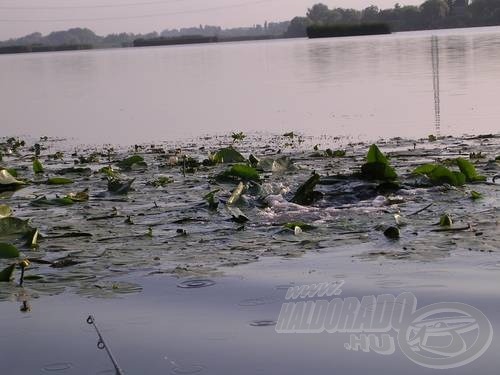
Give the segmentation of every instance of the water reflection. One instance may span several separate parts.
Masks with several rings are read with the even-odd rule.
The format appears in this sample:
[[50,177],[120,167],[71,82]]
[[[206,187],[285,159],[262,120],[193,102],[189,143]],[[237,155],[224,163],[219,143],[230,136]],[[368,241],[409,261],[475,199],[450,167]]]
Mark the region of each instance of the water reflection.
[[433,81],[434,103],[435,127],[436,135],[439,137],[441,134],[441,125],[440,102],[440,91],[439,68],[439,44],[438,37],[432,35],[431,42],[431,51],[432,65]]
[[[208,45],[39,54],[18,56],[1,56],[0,63],[1,80],[0,97],[4,109],[2,130],[7,134],[17,135],[24,134],[61,136],[79,139],[83,142],[115,142],[132,144],[144,141],[174,139],[209,133],[225,133],[233,131],[304,131],[312,135],[326,134],[370,138],[401,136],[426,136],[439,130],[442,134],[491,133],[497,129],[497,105],[495,97],[500,79],[499,51],[500,37],[499,28],[416,32],[358,38],[332,38],[325,40],[296,40]],[[429,58],[432,58],[434,90],[430,86]],[[429,57],[429,37],[432,41]]]

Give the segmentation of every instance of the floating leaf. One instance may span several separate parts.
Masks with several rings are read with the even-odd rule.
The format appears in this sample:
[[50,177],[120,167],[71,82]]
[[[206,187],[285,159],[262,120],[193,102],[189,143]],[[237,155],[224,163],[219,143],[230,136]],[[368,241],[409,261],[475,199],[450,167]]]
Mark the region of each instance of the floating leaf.
[[[59,175],[71,174],[86,175],[91,175],[92,171],[91,168],[73,167],[69,167],[71,168],[64,168],[56,171],[55,173]],[[106,168],[110,168],[108,167],[103,167]]]
[[12,215],[12,210],[9,206],[5,205],[0,205],[0,219],[2,219],[8,217]]
[[232,217],[232,220],[238,223],[242,224],[250,220],[248,218],[245,214],[244,216],[243,212],[240,209],[235,207],[231,208],[232,207],[227,207]]
[[483,198],[483,195],[480,193],[476,191],[471,191],[471,199],[475,200]]
[[52,199],[48,199],[45,195],[36,199],[31,202],[31,205],[38,207],[45,206],[66,206],[74,204],[74,201],[70,198],[66,196],[61,198],[62,197],[57,197]]
[[39,159],[37,158],[36,157],[33,161],[33,171],[35,174],[39,174],[44,172],[44,168]]
[[216,198],[215,195],[220,189],[216,189],[208,193],[204,196],[204,198],[207,202],[211,210],[215,210],[218,208],[219,202]]
[[212,158],[215,163],[234,163],[243,162],[246,160],[245,159],[238,151],[231,147],[220,149]]
[[18,180],[9,173],[6,169],[2,169],[1,171],[0,169],[0,190],[5,190],[14,189],[20,186],[26,184],[23,182]]
[[120,168],[127,170],[132,169],[132,167],[136,166],[141,167],[147,167],[147,165],[144,160],[142,156],[138,155],[134,155],[120,161],[117,163]]
[[461,158],[456,158],[456,162],[460,170],[465,176],[467,181],[470,182],[481,181],[485,181],[486,177],[478,174],[473,164],[469,161],[465,159]]
[[12,278],[13,273],[15,269],[15,264],[13,264],[0,271],[0,282],[9,282]]
[[108,190],[113,193],[121,195],[124,195],[128,193],[131,188],[132,184],[135,180],[135,178],[133,179],[128,180],[124,181],[117,179],[112,178],[108,180]]
[[6,243],[0,243],[0,258],[5,258],[3,259],[10,258],[14,258],[19,257],[20,254],[18,249],[14,246],[10,244]]
[[439,225],[442,226],[448,227],[452,225],[452,220],[450,215],[448,214],[443,214],[440,218]]
[[19,234],[24,235],[32,231],[33,229],[29,224],[29,220],[24,220],[17,218],[11,217],[7,217],[0,220],[0,237],[9,236]]
[[362,165],[361,172],[363,178],[370,180],[393,180],[397,178],[397,175],[394,169],[391,167],[387,158],[379,149],[374,143],[370,147],[366,157],[366,163]]
[[373,144],[370,147],[366,157],[366,162],[369,163],[377,163],[388,164],[389,162],[387,158],[379,149],[377,145]]
[[466,181],[466,177],[463,173],[454,171],[450,171],[447,167],[441,165],[431,164],[425,164],[418,167],[413,171],[413,174],[418,174],[427,176],[432,183],[437,185],[446,183],[455,186],[460,186],[464,185]]
[[260,176],[256,169],[247,165],[243,164],[235,164],[226,171],[216,177],[220,180],[230,180],[239,179],[247,181],[260,181]]
[[66,197],[70,199],[74,202],[84,202],[89,200],[89,198],[88,189],[83,189],[85,190],[75,193],[69,193]]
[[361,171],[363,177],[369,180],[393,180],[397,178],[397,175],[394,169],[390,165],[382,163],[376,162],[372,162],[370,163],[365,163],[362,167]]
[[428,163],[430,164],[425,164],[418,167],[412,172],[412,174],[419,175],[427,175],[431,173],[438,165],[436,164],[432,164]]
[[344,150],[334,150],[334,151],[330,149],[326,149],[325,151],[325,155],[329,157],[343,157],[346,155],[346,151]]
[[169,184],[174,182],[174,180],[172,177],[166,176],[160,176],[154,180],[147,182],[147,186],[148,185],[156,187],[164,187]]
[[70,179],[61,177],[52,177],[47,180],[47,184],[52,185],[61,185],[70,184],[74,183],[74,181]]
[[320,192],[314,191],[315,186],[317,185],[320,179],[320,175],[314,172],[310,178],[298,188],[295,194],[291,200],[291,202],[302,205],[309,205],[318,199],[322,197],[322,195]]
[[119,176],[119,172],[115,171],[111,166],[105,166],[107,167],[103,167],[98,171],[101,173],[105,174],[107,177],[112,178],[118,178]]

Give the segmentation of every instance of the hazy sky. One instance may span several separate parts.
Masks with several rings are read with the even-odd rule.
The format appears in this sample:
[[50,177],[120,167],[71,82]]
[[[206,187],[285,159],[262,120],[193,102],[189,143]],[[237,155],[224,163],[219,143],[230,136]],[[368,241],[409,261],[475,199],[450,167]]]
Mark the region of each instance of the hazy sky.
[[[297,15],[304,15],[307,8],[320,1],[318,0],[0,0],[0,40],[20,36],[37,31],[45,34],[52,31],[67,29],[71,27],[88,27],[100,35],[116,32],[138,32],[161,31],[167,28],[175,28],[208,24],[226,27],[248,26],[266,21],[279,21],[288,20]],[[392,7],[398,1],[392,0],[325,0],[322,2],[330,7],[347,7],[360,9],[373,4],[383,8]],[[404,5],[419,4],[424,0],[404,0],[399,3]]]

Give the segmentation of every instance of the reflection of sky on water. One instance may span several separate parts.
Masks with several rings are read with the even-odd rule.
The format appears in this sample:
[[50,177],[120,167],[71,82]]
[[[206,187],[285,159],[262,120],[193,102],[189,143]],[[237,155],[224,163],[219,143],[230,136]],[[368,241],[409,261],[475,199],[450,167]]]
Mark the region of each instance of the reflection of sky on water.
[[312,40],[290,40],[134,49],[126,49],[2,56],[0,63],[3,84],[0,90],[0,100],[3,105],[3,129],[6,134],[29,134],[74,137],[84,142],[112,142],[133,143],[239,130],[270,131],[303,130],[310,134],[348,135],[375,138],[381,136],[425,136],[435,132],[435,119],[432,60],[433,49],[429,48],[431,36],[436,35],[439,41],[440,105],[442,134],[487,133],[497,130],[497,89],[500,76],[499,53],[500,35],[497,28],[400,33],[394,35]]

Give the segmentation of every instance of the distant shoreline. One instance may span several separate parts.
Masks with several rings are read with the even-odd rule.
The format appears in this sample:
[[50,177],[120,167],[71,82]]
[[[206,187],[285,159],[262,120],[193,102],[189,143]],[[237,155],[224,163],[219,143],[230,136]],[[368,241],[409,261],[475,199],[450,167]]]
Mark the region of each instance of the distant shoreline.
[[[452,28],[426,29],[418,30],[388,32],[366,33],[355,33],[338,35],[314,36],[275,36],[271,35],[255,36],[227,37],[221,38],[215,37],[187,36],[171,38],[154,38],[150,40],[136,40],[132,44],[113,47],[108,46],[104,47],[87,44],[69,45],[58,45],[54,46],[44,45],[19,45],[0,47],[0,55],[29,53],[52,52],[82,51],[87,50],[119,49],[124,48],[183,45],[202,44],[228,43],[233,42],[256,41],[276,40],[297,39],[335,38],[348,36],[353,37],[360,36],[397,34],[413,32],[434,31],[457,30],[477,29],[486,28],[498,28],[499,26],[468,26],[470,27]],[[133,44],[138,41],[137,45]]]

